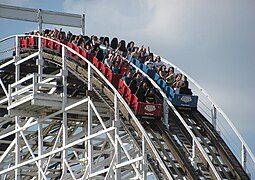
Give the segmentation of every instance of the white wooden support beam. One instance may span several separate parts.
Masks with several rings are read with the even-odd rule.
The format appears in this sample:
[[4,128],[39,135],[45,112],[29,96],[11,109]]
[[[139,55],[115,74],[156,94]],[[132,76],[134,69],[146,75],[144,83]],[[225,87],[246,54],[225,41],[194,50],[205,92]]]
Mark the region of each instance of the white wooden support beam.
[[[62,133],[63,126],[62,125],[58,133],[54,144],[52,148],[52,150],[55,150],[58,143],[61,135]],[[52,157],[54,156],[52,155],[48,157],[47,163],[44,169],[44,173],[46,173],[49,165]]]
[[3,83],[1,77],[0,80],[0,84],[7,98],[8,98],[8,93]]
[[148,170],[147,163],[147,159],[146,144],[145,138],[146,137],[142,136],[142,158],[143,156],[142,163],[142,178],[143,180],[147,180],[147,168]]
[[[26,146],[27,146],[28,150],[32,157],[32,159],[35,159],[36,158],[35,155],[34,155],[32,150],[27,139],[26,138],[26,137],[23,131],[20,132],[20,133],[24,141]],[[44,180],[48,180],[47,179],[44,173],[43,172],[42,168],[40,167],[37,161],[35,161],[35,163],[41,176],[42,176]],[[19,124],[17,124],[18,128],[20,128]],[[40,158],[38,161],[41,160]]]
[[[17,165],[20,164],[20,142],[19,135],[20,137],[20,132],[16,132],[15,137],[15,144],[16,142],[15,147],[15,166],[19,166]],[[15,180],[20,180],[21,176],[20,178],[20,168],[16,168],[15,171]],[[19,127],[19,118],[17,115],[15,118],[15,125],[16,123],[15,127],[16,131]]]
[[[128,152],[125,148],[125,147],[121,140],[119,136],[117,136],[117,138],[121,147],[122,147],[122,149],[124,152],[129,161],[133,160],[131,158],[131,157]],[[137,178],[138,177],[142,176],[141,175],[135,165],[133,163],[131,164],[133,168],[136,173]]]
[[[41,156],[43,153],[43,135],[42,124],[40,121],[38,124],[38,156]],[[42,174],[39,169],[40,168],[42,168],[42,160],[40,160],[42,159],[38,160],[38,167],[39,165],[38,172],[38,179],[41,180],[42,178]]]
[[39,78],[38,82],[40,83],[42,80],[43,70],[44,62],[42,52],[43,54],[42,43],[42,37],[40,37],[42,36],[38,37],[38,57],[37,61],[38,71]]
[[[89,139],[88,142],[88,157],[87,155],[88,161],[88,175],[92,174],[93,172],[93,148],[92,139]],[[93,131],[92,133],[92,109],[90,101],[91,103],[91,98],[92,97],[88,96],[88,125],[87,130],[88,128],[88,134],[87,134],[88,136],[92,135]],[[90,64],[88,67],[88,91],[91,91],[92,89],[92,70]]]
[[[62,82],[63,92],[61,93],[62,99],[62,112],[63,110],[62,117],[64,119],[62,119],[63,139],[63,147],[67,147],[66,146],[68,142],[68,132],[67,117],[67,113],[65,110],[67,103],[67,77],[65,73],[62,73]],[[64,151],[63,149],[62,166],[62,175],[61,179],[65,179],[66,177],[68,168],[66,163],[65,162],[66,158],[67,160],[68,152],[66,148]],[[66,49],[63,45],[62,48],[62,71],[66,71],[67,66],[66,63]]]
[[38,157],[38,156],[32,159],[30,159],[26,161],[20,163],[7,169],[2,170],[1,169],[0,174],[4,174],[21,167],[34,162],[52,155],[63,151],[63,150],[68,148],[73,147],[73,146],[83,142],[87,141],[96,137],[104,134],[114,130],[113,126],[104,130],[98,132],[86,137],[80,139],[68,144],[64,147],[63,146],[59,148],[54,150],[47,153],[45,153],[40,157]]
[[33,95],[35,96],[37,94],[38,88],[38,76],[35,72],[33,75]]
[[[14,58],[15,64],[15,82],[19,81],[20,77],[20,67],[17,63],[20,57],[20,48],[19,44],[20,44],[18,35],[17,37],[16,35],[16,39],[15,48],[16,48],[15,53],[16,53]],[[20,132],[16,132],[18,133],[15,133],[15,139],[16,143],[15,150],[15,166],[17,166],[20,162],[20,140],[19,135],[20,137]],[[20,168],[16,168],[15,171],[15,180],[20,180],[21,176],[20,175]],[[20,119],[19,116],[16,116],[15,119],[15,129],[18,129],[19,127],[19,123]],[[18,90],[16,87],[16,91]]]
[[108,180],[112,179],[111,174],[112,174],[112,170],[115,163],[115,158],[116,154],[114,154],[112,158],[112,160],[110,164],[109,169],[105,177],[104,176],[104,180]]
[[20,40],[19,36],[16,36],[15,41],[16,41],[15,44],[15,54],[16,52],[15,56],[17,57],[20,57]]
[[117,137],[119,134],[119,129],[118,124],[120,124],[119,115],[118,99],[116,93],[114,95],[114,110],[115,118],[114,122],[115,132],[115,161],[116,159],[115,164],[115,170],[114,168],[115,176],[115,180],[119,180],[121,176],[119,175],[121,175],[120,172],[121,174],[120,168],[117,168],[118,165],[121,161],[121,152],[120,145],[118,141]]

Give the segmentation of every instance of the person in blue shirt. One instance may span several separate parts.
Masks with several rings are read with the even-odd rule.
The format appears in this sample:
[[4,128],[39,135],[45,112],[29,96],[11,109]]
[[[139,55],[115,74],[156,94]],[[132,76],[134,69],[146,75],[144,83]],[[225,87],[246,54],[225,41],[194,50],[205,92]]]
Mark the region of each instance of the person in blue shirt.
[[112,54],[108,54],[104,61],[104,65],[109,68],[111,68],[113,59],[113,55]]
[[123,77],[123,83],[128,87],[129,86],[131,81],[132,81],[133,77],[133,75],[131,71],[129,71],[126,76]]
[[120,70],[120,63],[117,61],[115,61],[111,67],[112,73],[118,74]]
[[111,68],[113,74],[114,73],[118,73],[116,74],[120,73],[120,69],[122,65],[122,59],[120,55],[117,55],[113,61]]

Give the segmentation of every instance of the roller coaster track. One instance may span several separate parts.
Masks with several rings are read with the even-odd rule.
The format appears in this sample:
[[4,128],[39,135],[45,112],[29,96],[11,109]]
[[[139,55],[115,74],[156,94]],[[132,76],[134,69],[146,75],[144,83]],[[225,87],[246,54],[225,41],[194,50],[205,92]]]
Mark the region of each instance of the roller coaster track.
[[[176,109],[166,97],[165,107],[169,110],[163,120],[149,121],[145,120],[139,121],[115,88],[111,85],[99,70],[80,54],[58,42],[54,42],[61,45],[62,53],[55,52],[51,49],[34,48],[21,51],[17,42],[15,56],[7,58],[1,62],[0,67],[1,88],[0,97],[1,106],[0,159],[0,179],[108,179],[147,179],[147,172],[152,172],[157,179],[250,179],[233,153],[212,125],[198,110]],[[64,86],[60,87],[60,93],[57,79],[61,77]],[[75,56],[66,56],[65,51],[71,51]],[[27,101],[26,97],[30,97],[32,92],[34,93],[31,101]],[[159,88],[156,84],[152,82],[155,87]],[[164,125],[167,121],[169,126]],[[84,61],[78,60],[77,57]]]

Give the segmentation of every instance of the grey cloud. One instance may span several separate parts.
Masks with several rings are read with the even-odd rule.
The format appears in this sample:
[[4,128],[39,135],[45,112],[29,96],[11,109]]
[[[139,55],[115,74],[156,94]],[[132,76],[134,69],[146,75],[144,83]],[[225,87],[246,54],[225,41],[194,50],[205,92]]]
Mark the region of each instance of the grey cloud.
[[150,20],[153,13],[153,9],[147,6],[146,5],[145,1],[141,2],[136,0],[126,1],[100,1],[96,0],[92,1],[76,1],[66,0],[64,3],[64,9],[69,12],[76,12],[83,13],[86,11],[87,28],[87,32],[92,34],[94,33],[107,35],[114,36],[123,34],[126,35],[130,34],[130,31],[135,32],[142,29],[145,29]]

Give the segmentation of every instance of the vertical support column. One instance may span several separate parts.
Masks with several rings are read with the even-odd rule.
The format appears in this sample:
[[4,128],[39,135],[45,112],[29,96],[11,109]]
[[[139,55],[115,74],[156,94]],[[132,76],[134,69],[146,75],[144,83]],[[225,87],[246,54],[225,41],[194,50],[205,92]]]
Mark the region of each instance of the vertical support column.
[[[20,142],[19,137],[20,133],[18,132],[16,133],[15,134],[15,142],[16,140],[15,151],[16,151],[15,154],[15,166],[17,166],[20,162]],[[15,171],[15,180],[19,180],[21,179],[20,176],[20,168],[16,168]],[[15,116],[15,121],[16,125],[15,127],[16,131],[18,129],[19,121],[19,117],[17,116]]]
[[165,98],[164,98],[163,103],[163,107],[164,119],[164,123],[168,129],[169,127],[169,121],[168,123],[169,119],[169,116],[168,118],[169,112],[169,108]]
[[[65,109],[67,102],[67,76],[66,59],[66,50],[64,46],[62,46],[62,68],[61,72],[62,80],[63,89],[62,96],[62,108],[63,112],[62,116],[63,120],[62,124],[63,132],[63,147],[65,147],[68,143],[68,134],[67,117],[67,113],[65,110]],[[68,151],[67,149],[63,150],[62,165],[63,170],[62,175],[63,179],[67,178],[66,177],[67,171],[67,167],[65,164],[64,160],[66,160],[67,159]]]
[[85,14],[80,15],[82,16],[81,19],[81,23],[82,33],[81,31],[82,35],[85,35]]
[[39,53],[37,61],[38,71],[39,78],[39,82],[40,82],[42,81],[43,67],[44,64],[42,52],[43,48],[42,50],[42,37],[39,37],[38,40],[38,47]]
[[247,151],[243,143],[242,146],[242,155],[241,156],[242,160],[241,158],[242,164],[242,166],[245,171],[246,171],[247,167],[246,162],[247,164]]
[[33,95],[35,96],[37,94],[38,88],[38,77],[37,73],[34,73],[33,76]]
[[[43,138],[42,123],[40,122],[38,122],[38,157],[40,157],[43,153]],[[38,180],[41,180],[43,176],[42,175],[40,171],[39,170],[38,168]],[[42,159],[40,159],[39,161],[38,159],[38,164],[41,169],[42,167]],[[36,120],[39,121],[39,119]]]
[[120,124],[119,117],[120,119],[119,114],[118,100],[116,92],[114,95],[114,102],[115,118],[114,124],[115,128],[115,154],[116,159],[114,173],[115,171],[115,180],[119,180],[121,178],[120,176],[121,170],[115,167],[120,163],[121,159],[121,152],[120,145],[118,141],[117,136],[119,136],[119,128]]
[[[18,64],[17,63],[20,58],[20,40],[18,36],[16,36],[16,49],[15,53],[16,53],[14,58],[15,62],[15,82],[17,82],[20,78],[20,65]],[[15,166],[19,164],[20,162],[20,142],[19,138],[20,134],[18,131],[16,134],[15,132],[15,139],[16,143],[15,150]],[[20,180],[20,168],[16,168],[15,171],[15,180]],[[19,116],[15,116],[15,122],[16,124],[15,129],[18,129],[19,123]],[[17,88],[14,90],[16,91],[19,89]]]
[[[92,171],[93,159],[93,148],[92,139],[89,139],[88,142],[88,167],[89,165],[88,170],[88,175],[92,174],[93,170]],[[91,104],[91,98],[89,94],[91,93],[88,93],[88,135],[89,137],[92,133],[92,108],[90,102]],[[92,70],[90,65],[88,65],[88,91],[91,91],[92,89]]]
[[[21,65],[17,64],[19,58],[17,57],[15,57],[15,82],[19,81],[20,77],[20,66]],[[15,91],[16,91],[20,88],[16,88]]]
[[[20,66],[21,65],[17,64],[20,58],[20,40],[18,36],[16,36],[16,47],[14,60],[15,62],[15,81],[17,82],[20,78]],[[17,88],[16,90],[18,90]]]
[[16,41],[15,46],[15,56],[18,57],[20,56],[20,41],[18,40],[20,40],[18,36],[16,36],[16,40],[14,41]]
[[143,157],[142,164],[142,168],[143,174],[142,172],[143,178],[141,179],[146,180],[147,180],[147,158],[146,147],[146,143],[145,138],[146,137],[142,136],[142,153]]
[[214,105],[213,103],[211,107],[211,112],[212,124],[215,130],[216,130],[216,124],[217,114],[217,110],[215,106]]
[[[110,148],[110,149],[114,149],[111,151],[110,152],[110,159],[112,159],[112,161],[115,161],[115,151],[114,146],[115,148],[114,144],[110,143],[109,142]],[[111,112],[113,111],[109,111],[109,116],[111,123],[112,121],[112,126],[114,126],[115,122],[114,113]],[[113,179],[114,175],[114,171],[112,170],[109,171],[109,176],[107,176],[111,179]],[[110,131],[109,133],[111,137],[114,137],[115,135],[115,131]],[[114,160],[113,158],[114,156]]]

